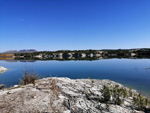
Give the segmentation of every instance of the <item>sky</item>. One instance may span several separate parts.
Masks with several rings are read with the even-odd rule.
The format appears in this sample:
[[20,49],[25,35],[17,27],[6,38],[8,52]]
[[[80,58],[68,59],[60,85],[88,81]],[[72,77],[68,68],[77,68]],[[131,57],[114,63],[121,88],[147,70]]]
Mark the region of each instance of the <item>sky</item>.
[[10,50],[33,49],[40,50],[38,51],[47,50],[51,51],[58,50],[72,50],[95,49],[112,49],[145,48],[150,48],[150,0],[0,0],[0,52]]

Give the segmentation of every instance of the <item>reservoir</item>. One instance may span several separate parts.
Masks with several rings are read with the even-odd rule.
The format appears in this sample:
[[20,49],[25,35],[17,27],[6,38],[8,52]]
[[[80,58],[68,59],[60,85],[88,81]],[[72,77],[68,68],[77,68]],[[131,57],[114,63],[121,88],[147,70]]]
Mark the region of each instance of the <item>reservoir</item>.
[[28,70],[29,71],[34,72],[40,76],[41,77],[68,77],[72,79],[80,79],[85,78],[87,79],[89,77],[93,79],[109,79],[122,84],[128,87],[130,87],[137,90],[147,96],[149,96],[150,94],[150,59],[119,59],[115,58],[113,59],[108,59],[90,60],[92,61],[86,60],[71,60],[67,61],[47,60],[41,61],[43,60],[30,60],[32,61],[26,60],[0,60],[0,66],[2,66],[8,68],[8,71],[5,72],[0,74],[0,84],[4,84],[8,87],[10,87],[14,85],[19,84],[19,80],[23,78],[24,70]]

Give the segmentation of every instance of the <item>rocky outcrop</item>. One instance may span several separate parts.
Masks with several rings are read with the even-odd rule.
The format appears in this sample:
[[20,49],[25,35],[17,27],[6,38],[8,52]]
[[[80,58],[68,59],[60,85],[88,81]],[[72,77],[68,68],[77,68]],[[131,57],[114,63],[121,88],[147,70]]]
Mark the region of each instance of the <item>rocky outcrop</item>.
[[142,111],[139,111],[135,110],[136,106],[133,102],[133,97],[131,96],[126,96],[122,104],[118,105],[114,103],[113,102],[113,101],[105,103],[104,98],[104,86],[116,87],[123,88],[128,92],[132,92],[132,96],[138,94],[137,91],[129,89],[118,83],[108,80],[79,79],[59,78],[45,78],[36,81],[35,84],[31,84],[23,86],[17,86],[7,89],[1,90],[0,93],[0,113],[54,113],[142,113]]
[[8,70],[8,69],[1,66],[0,67],[0,73],[2,73]]

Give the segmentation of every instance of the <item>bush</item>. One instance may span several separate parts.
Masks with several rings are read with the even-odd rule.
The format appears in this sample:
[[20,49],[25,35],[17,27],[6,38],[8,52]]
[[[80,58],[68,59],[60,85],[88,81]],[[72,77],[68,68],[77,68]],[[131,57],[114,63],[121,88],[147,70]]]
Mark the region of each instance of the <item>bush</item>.
[[133,88],[129,87],[129,96],[132,97],[132,89]]
[[[127,91],[126,90],[126,89],[121,87],[121,88],[117,85],[116,84],[113,88],[111,85],[111,87],[104,85],[103,92],[102,90],[103,94],[103,98],[104,97],[103,101],[106,103],[110,102],[111,103],[118,104],[116,105],[121,105],[124,101],[124,100],[128,95]],[[112,97],[112,100],[110,100],[110,97]]]
[[107,104],[109,102],[110,98],[111,94],[110,96],[110,91],[109,87],[108,87],[104,85],[103,92],[104,102]]
[[35,80],[38,80],[39,78],[40,77],[33,72],[30,72],[26,71],[25,70],[24,75],[22,80],[20,80],[20,85],[34,84],[35,84]]
[[92,77],[88,77],[89,80],[91,80],[91,87],[95,86],[94,85],[94,81],[90,78]]
[[142,110],[146,109],[146,106],[148,106],[150,102],[148,99],[149,98],[144,98],[144,97],[140,95],[142,94],[137,94],[139,95],[136,95],[133,99],[134,104],[136,105],[138,110]]
[[5,85],[1,84],[0,86],[0,90],[5,88]]
[[127,92],[125,88],[121,88],[117,85],[116,85],[112,88],[111,93],[112,91],[111,95],[112,93],[113,102],[118,105],[120,105],[124,102],[124,98],[126,98],[127,94]]
[[132,90],[130,87],[128,91],[126,88],[120,87],[118,85],[112,86],[108,86],[110,85],[109,83],[107,87],[105,84],[102,91],[103,95],[102,93],[103,98],[102,102],[105,102],[106,104],[111,103],[115,104],[120,105],[124,102],[125,98],[129,97],[133,97],[133,102],[137,110],[148,111],[148,113],[149,113],[150,109],[150,100],[148,98],[141,96],[140,92],[139,94],[134,94],[134,96]]

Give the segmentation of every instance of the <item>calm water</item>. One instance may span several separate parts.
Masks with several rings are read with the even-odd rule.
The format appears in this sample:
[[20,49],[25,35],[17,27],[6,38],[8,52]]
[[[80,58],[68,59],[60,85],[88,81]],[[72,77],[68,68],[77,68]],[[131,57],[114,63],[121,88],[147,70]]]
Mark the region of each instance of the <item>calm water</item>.
[[67,77],[75,79],[78,78],[86,78],[90,77],[94,79],[109,79],[131,87],[138,90],[143,93],[147,95],[150,95],[150,69],[145,69],[149,67],[150,67],[150,59],[100,59],[102,60],[90,61],[45,61],[27,62],[23,62],[19,61],[15,62],[10,62],[2,60],[0,60],[0,66],[3,66],[9,69],[9,70],[1,74],[0,75],[0,84],[4,84],[8,87],[12,86],[19,83],[19,79],[21,79],[23,75],[24,69],[33,70],[38,74],[40,75],[44,75],[47,77],[51,77],[49,76],[56,77]]

